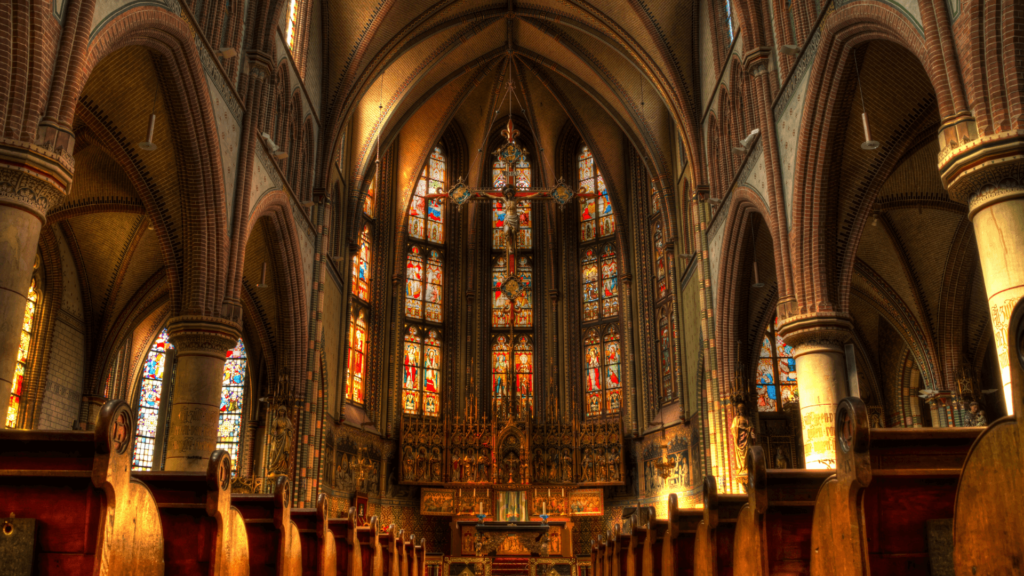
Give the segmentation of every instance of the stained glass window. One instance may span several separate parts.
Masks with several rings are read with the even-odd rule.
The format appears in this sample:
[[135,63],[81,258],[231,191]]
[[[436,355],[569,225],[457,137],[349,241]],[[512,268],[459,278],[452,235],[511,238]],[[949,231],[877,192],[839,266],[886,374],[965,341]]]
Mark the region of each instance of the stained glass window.
[[596,198],[581,198],[580,216],[581,228],[581,241],[586,242],[599,237],[605,237],[613,235],[615,231],[615,222],[613,208],[603,176],[595,164],[592,152],[588,146],[584,145],[578,158],[579,185],[583,189],[583,194],[594,194]]
[[358,253],[353,256],[352,267],[352,294],[365,302],[369,302],[369,290],[371,255],[371,233],[370,224],[365,224],[359,238],[359,244]]
[[732,42],[734,39],[734,31],[733,16],[732,11],[731,0],[725,0],[726,25],[727,23],[729,41]]
[[604,331],[603,337],[600,330],[596,328],[586,331],[584,341],[584,371],[586,412],[587,416],[596,416],[616,414],[620,412],[622,403],[621,378],[621,356],[619,335],[614,326],[609,326]]
[[672,351],[672,329],[668,310],[662,310],[659,315],[658,326],[659,356],[661,387],[661,398],[662,402],[668,402],[675,398],[675,390],[673,374]]
[[407,318],[440,323],[443,318],[443,284],[444,278],[442,254],[437,250],[430,250],[429,254],[424,258],[426,251],[417,246],[412,246],[407,256],[405,309]]
[[439,244],[444,242],[444,213],[441,199],[426,199],[426,194],[435,194],[444,187],[446,168],[446,158],[439,147],[435,147],[424,169],[415,189],[409,208],[409,237]]
[[300,0],[289,0],[287,25],[286,34],[286,39],[289,49],[294,49],[296,39],[298,34],[297,25],[298,27],[299,4]]
[[233,475],[237,472],[239,460],[238,455],[241,438],[242,411],[244,402],[244,387],[247,369],[247,358],[244,343],[240,338],[235,347],[227,352],[222,383],[222,398],[220,408],[217,448],[228,451],[231,457]]
[[599,281],[600,277],[597,253],[595,248],[589,248],[584,251],[582,262],[582,283],[583,305],[583,321],[589,321],[597,320],[599,317]]
[[762,412],[778,412],[787,404],[799,404],[799,398],[795,360],[791,346],[787,345],[778,334],[778,317],[768,326],[761,344],[755,378],[758,410]]
[[421,335],[422,331],[415,327],[408,327],[403,344],[403,410],[406,414],[438,417],[440,413],[440,398],[442,382],[442,340],[440,332],[435,329],[427,330],[425,340]]
[[619,307],[618,293],[617,260],[615,249],[610,243],[602,248],[601,259],[601,290],[602,318],[609,318],[617,315]]
[[8,408],[4,425],[8,428],[14,428],[17,424],[21,396],[28,360],[29,350],[33,328],[33,324],[38,302],[35,279],[32,279],[27,295],[27,300],[19,342],[19,345]]
[[370,181],[370,183],[364,198],[363,209],[364,215],[370,218],[375,218],[375,179]]
[[168,338],[166,328],[159,335],[150,349],[144,362],[137,417],[137,427],[132,466],[132,470],[152,470],[154,463],[155,442],[162,395],[162,389],[166,374],[167,362],[167,353],[174,348]]
[[347,372],[346,387],[346,400],[360,406],[364,404],[365,384],[365,363],[367,347],[367,327],[365,310],[354,311],[350,316]]
[[[516,299],[516,307],[515,328],[529,328],[533,326],[532,268],[529,258],[521,255],[517,259],[516,273],[520,281],[521,293]],[[496,328],[508,328],[511,310],[508,299],[503,291],[503,284],[508,274],[507,260],[505,256],[499,256],[495,258],[492,273],[492,326]]]
[[500,335],[494,338],[491,351],[492,357],[492,395],[495,399],[497,407],[501,408],[511,395],[511,390],[509,386],[511,361],[510,356],[512,349],[507,335]]
[[[518,210],[520,224],[517,236],[517,249],[532,249],[532,215],[530,201],[521,201]],[[492,244],[494,249],[505,249],[504,236],[501,232],[505,224],[505,209],[504,204],[501,200],[493,201],[492,215]],[[528,161],[523,160],[518,163],[515,173],[516,187],[520,189],[530,188],[531,174],[531,168]],[[505,164],[502,160],[493,163],[492,172],[494,189],[502,189],[506,184]]]
[[534,356],[532,343],[527,335],[521,335],[516,338],[514,349],[514,354],[516,382],[516,391],[523,414],[533,415],[534,405]]
[[651,214],[654,215],[659,213],[661,209],[661,194],[654,181],[652,181],[651,190]]
[[421,414],[420,398],[422,390],[422,339],[415,327],[409,327],[404,340],[403,367],[403,409],[406,414]]
[[656,281],[657,297],[661,298],[667,295],[668,291],[668,280],[666,260],[665,256],[666,254],[661,222],[657,221],[654,226],[653,239],[655,255]]

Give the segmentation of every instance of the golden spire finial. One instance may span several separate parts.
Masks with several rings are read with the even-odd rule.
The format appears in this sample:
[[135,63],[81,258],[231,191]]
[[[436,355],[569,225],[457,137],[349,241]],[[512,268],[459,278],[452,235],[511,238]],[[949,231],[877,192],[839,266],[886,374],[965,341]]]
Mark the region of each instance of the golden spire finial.
[[510,143],[514,142],[515,138],[519,133],[519,131],[515,129],[511,115],[510,116],[507,125],[506,129],[502,131],[502,134],[507,140]]

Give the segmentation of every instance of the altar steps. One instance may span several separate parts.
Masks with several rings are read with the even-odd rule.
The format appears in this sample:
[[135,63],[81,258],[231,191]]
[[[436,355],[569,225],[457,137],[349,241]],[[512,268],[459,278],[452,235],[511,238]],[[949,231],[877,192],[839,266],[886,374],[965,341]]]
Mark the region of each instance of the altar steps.
[[529,576],[529,557],[494,557],[492,560],[492,567],[491,574],[494,576]]

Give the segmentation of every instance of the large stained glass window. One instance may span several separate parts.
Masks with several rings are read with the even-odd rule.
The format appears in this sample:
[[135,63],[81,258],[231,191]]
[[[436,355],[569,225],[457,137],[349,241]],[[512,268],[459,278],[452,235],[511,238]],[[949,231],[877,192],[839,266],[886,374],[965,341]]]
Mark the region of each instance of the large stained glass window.
[[652,180],[651,191],[651,214],[655,215],[659,213],[661,209],[661,194],[655,182]]
[[529,337],[525,335],[518,335],[514,347],[514,364],[516,383],[516,391],[523,414],[533,415],[534,406],[534,356],[533,347]]
[[442,254],[437,250],[432,250],[423,258],[427,251],[417,246],[412,246],[407,256],[406,277],[406,300],[405,309],[407,318],[437,323],[441,323],[443,319],[443,286],[444,278]]
[[618,262],[616,252],[613,244],[608,244],[600,248],[594,247],[584,248],[581,265],[583,308],[583,321],[587,322],[616,317],[619,309],[617,264]]
[[604,330],[603,336],[599,329],[595,328],[587,331],[584,338],[584,362],[585,408],[587,416],[596,416],[616,414],[621,411],[622,398],[621,385],[621,362],[620,341],[618,333],[614,326],[610,326]]
[[370,183],[364,198],[363,207],[363,211],[364,215],[370,218],[375,218],[375,178]]
[[512,346],[507,335],[500,335],[494,338],[491,351],[492,359],[491,363],[492,373],[492,395],[499,409],[511,396],[511,390],[510,386],[511,374],[510,370]]
[[411,238],[439,244],[444,243],[444,215],[442,199],[427,199],[425,195],[437,193],[438,189],[443,189],[445,180],[446,168],[446,161],[444,155],[439,147],[435,147],[429,159],[417,184],[409,209],[408,233]]
[[298,33],[298,21],[300,4],[300,0],[289,0],[287,16],[286,41],[289,49],[294,49]]
[[222,383],[222,398],[220,410],[217,448],[228,451],[231,457],[233,475],[237,472],[239,462],[238,457],[241,435],[242,412],[244,401],[244,388],[247,369],[247,358],[244,343],[240,338],[235,347],[227,352]]
[[603,247],[601,254],[601,288],[602,318],[610,318],[616,316],[619,308],[618,291],[617,262],[616,251],[612,245],[608,244]]
[[440,410],[442,346],[441,333],[435,329],[427,330],[425,340],[417,327],[412,326],[407,329],[403,344],[403,412],[413,415],[439,416]]
[[[520,223],[517,235],[517,249],[532,249],[532,214],[530,201],[522,201],[518,209]],[[505,249],[504,235],[502,233],[506,217],[504,204],[501,200],[497,200],[493,202],[492,223],[492,244],[494,249]],[[518,163],[515,173],[516,180],[515,184],[518,189],[526,189],[530,187],[531,177],[531,168],[528,161],[523,160]],[[505,165],[504,161],[496,161],[493,165],[492,172],[494,188],[501,189],[506,185]]]
[[581,231],[581,238],[584,243],[599,237],[607,237],[613,235],[615,231],[615,221],[612,205],[603,176],[595,164],[592,151],[584,144],[578,158],[578,166],[579,184],[585,194],[596,194],[597,198],[582,198],[580,211]]
[[598,257],[595,248],[589,248],[584,251],[582,261],[582,273],[583,321],[593,321],[599,319],[599,281],[600,279]]
[[15,369],[5,424],[6,428],[14,428],[17,422],[24,379],[27,367],[29,350],[33,329],[33,324],[38,303],[38,295],[34,278],[30,285],[27,295],[27,300],[20,337]]
[[353,256],[352,267],[352,294],[365,302],[369,302],[369,290],[371,255],[371,229],[369,224],[365,224],[359,238],[359,244],[358,253]]
[[361,309],[350,315],[346,391],[346,400],[354,404],[362,406],[365,401],[365,365],[367,346],[367,334],[366,311]]
[[668,294],[668,279],[666,259],[666,253],[661,221],[659,220],[654,227],[653,238],[655,257],[656,283],[657,297],[662,298]]
[[168,338],[166,328],[159,335],[148,353],[144,363],[137,415],[137,427],[132,466],[132,470],[153,470],[155,445],[164,382],[167,375],[167,353],[174,348]]
[[664,404],[675,399],[675,391],[672,355],[673,332],[669,308],[665,308],[659,311],[658,324],[658,336],[661,391],[661,399]]
[[732,11],[731,0],[725,0],[724,4],[725,6],[726,23],[728,31],[728,36],[730,43],[734,41],[734,36],[735,32],[733,20],[733,15]]
[[[492,327],[499,328],[509,328],[511,310],[507,296],[503,293],[503,284],[508,274],[507,260],[505,256],[499,256],[495,258],[492,273]],[[532,274],[532,268],[529,257],[521,256],[517,258],[516,273],[520,279],[521,285],[520,295],[516,299],[516,305],[515,328],[529,328],[533,325]]]
[[762,341],[756,372],[757,409],[761,412],[780,412],[786,404],[799,403],[796,366],[792,348],[777,333],[778,317],[769,325]]

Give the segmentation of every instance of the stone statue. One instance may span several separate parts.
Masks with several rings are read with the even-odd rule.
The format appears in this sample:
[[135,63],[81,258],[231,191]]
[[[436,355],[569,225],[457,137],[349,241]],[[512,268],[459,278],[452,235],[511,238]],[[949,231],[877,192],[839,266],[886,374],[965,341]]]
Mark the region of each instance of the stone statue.
[[287,408],[283,405],[278,405],[274,411],[274,417],[271,425],[269,443],[269,451],[267,463],[267,476],[272,477],[283,475],[287,475],[290,452],[294,436],[294,428],[287,414]]
[[475,482],[475,470],[473,453],[472,449],[467,449],[463,457],[462,464],[462,473],[463,481],[470,482]]
[[569,450],[565,449],[562,454],[562,474],[561,481],[567,483],[572,482],[572,477],[573,459]]
[[490,456],[488,448],[481,448],[477,457],[476,465],[477,469],[477,479],[481,482],[490,482]]
[[406,446],[403,455],[403,472],[404,480],[411,481],[415,479],[415,458],[413,450],[411,446]]
[[972,401],[969,406],[969,411],[966,417],[965,425],[969,427],[986,427],[988,423],[984,410],[981,410],[978,402]]
[[461,450],[457,448],[453,448],[451,452],[451,482],[459,482],[461,478],[460,476],[461,454]]
[[608,452],[606,457],[609,474],[609,480],[613,482],[618,482],[620,479],[620,473],[619,450],[617,446],[613,446]]
[[537,450],[534,456],[534,469],[533,480],[536,482],[543,482],[547,480],[547,465],[543,450]]
[[608,469],[604,451],[602,448],[598,448],[595,455],[597,470],[597,480],[601,482],[608,482]]
[[430,478],[433,481],[442,481],[441,472],[441,460],[440,449],[435,446],[429,458]]
[[735,443],[736,451],[736,470],[738,474],[744,474],[747,472],[746,463],[747,454],[750,446],[756,439],[753,424],[747,415],[747,408],[745,403],[741,402],[737,404],[737,413],[732,422],[732,436]]
[[788,459],[783,450],[781,446],[776,448],[774,460],[774,467],[777,469],[789,469],[789,463]]
[[590,448],[584,450],[583,463],[583,480],[586,482],[592,482],[595,480],[594,475],[595,471],[594,466],[594,459],[593,454]]
[[428,457],[426,447],[420,447],[417,453],[416,468],[416,475],[418,480],[427,480],[428,466]]

